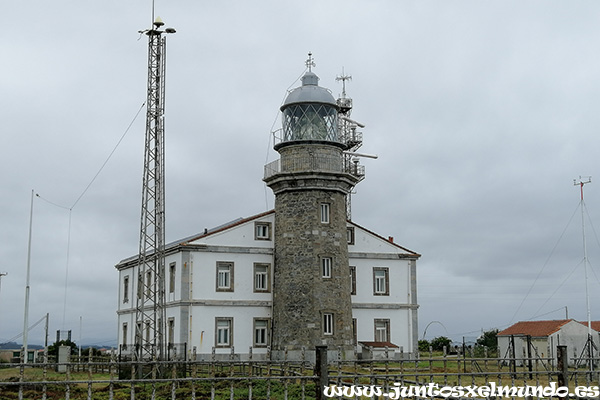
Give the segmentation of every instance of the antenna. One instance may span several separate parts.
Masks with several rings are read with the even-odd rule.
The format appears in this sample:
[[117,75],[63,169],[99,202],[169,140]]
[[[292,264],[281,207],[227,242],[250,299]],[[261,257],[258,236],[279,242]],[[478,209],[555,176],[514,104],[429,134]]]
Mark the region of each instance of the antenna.
[[[362,133],[356,129],[360,128],[364,128],[365,125],[355,120],[350,118],[353,106],[352,98],[346,96],[346,81],[351,81],[353,76],[345,74],[343,67],[342,74],[336,77],[336,81],[342,81],[342,95],[335,101],[339,107],[338,118],[338,130],[341,141],[345,144],[345,148],[343,152],[344,158],[344,167],[345,171],[356,177],[361,181],[365,178],[364,166],[360,165],[360,158],[366,157],[376,159],[377,155],[356,152],[362,145]],[[352,209],[351,198],[353,191],[346,196],[346,216],[348,220],[351,220]]]
[[341,97],[342,99],[346,98],[346,85],[345,87],[346,81],[350,81],[352,80],[352,76],[350,75],[345,75],[344,73],[344,69],[342,66],[342,74],[336,77],[336,81],[342,81],[343,88]]
[[[135,354],[136,361],[153,360],[163,360],[166,356],[166,350],[164,336],[166,320],[164,283],[165,201],[164,178],[165,174],[164,155],[164,114],[166,51],[166,40],[162,33],[176,33],[174,28],[160,29],[165,23],[158,17],[153,20],[151,29],[140,31],[148,36],[148,73],[145,145],[140,234],[138,265],[135,340],[136,347]],[[154,1],[152,13],[154,19]],[[139,367],[140,376],[143,368]]]
[[581,214],[582,228],[583,250],[583,257],[585,280],[586,306],[587,310],[588,339],[586,343],[588,350],[588,355],[590,371],[593,371],[593,364],[591,359],[593,342],[592,342],[591,314],[590,307],[588,281],[588,268],[587,251],[585,230],[584,207],[584,195],[583,188],[585,184],[591,183],[591,176],[583,177],[579,175],[579,178],[573,180],[575,186],[580,186],[580,200]]

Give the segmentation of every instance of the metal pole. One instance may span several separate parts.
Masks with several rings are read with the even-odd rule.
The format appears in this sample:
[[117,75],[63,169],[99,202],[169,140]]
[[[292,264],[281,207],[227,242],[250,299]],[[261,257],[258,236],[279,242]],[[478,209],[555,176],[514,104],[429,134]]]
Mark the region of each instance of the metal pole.
[[[587,346],[591,346],[591,343],[589,341],[592,336],[591,319],[591,315],[589,295],[588,280],[588,269],[587,250],[585,230],[584,205],[584,193],[583,189],[584,185],[591,182],[591,176],[585,181],[583,181],[580,176],[579,181],[574,181],[574,184],[580,186],[580,196],[581,216],[582,228],[583,250],[584,273],[585,275],[585,287],[586,299],[587,317],[588,339]],[[590,355],[589,364],[590,371],[593,371],[593,363],[591,359],[591,348],[588,348],[588,354]]]
[[2,272],[4,273],[0,273],[0,294],[1,292],[1,285],[2,277],[7,275],[9,273],[5,272]]
[[28,357],[28,342],[28,325],[29,303],[30,281],[30,268],[31,252],[32,230],[33,202],[34,195],[34,191],[32,188],[31,195],[30,216],[29,233],[28,242],[27,265],[25,295],[24,323],[23,334],[23,341],[24,363],[27,363]]
[[2,277],[8,275],[8,273],[6,272],[2,272],[4,273],[0,273],[0,294],[1,292],[1,283]]
[[49,313],[46,314],[45,329],[45,340],[44,345],[45,353],[47,353],[48,345],[48,341],[49,323]]
[[79,347],[78,354],[80,362],[81,362],[82,349],[82,345],[81,341],[82,337],[82,316],[80,316],[79,336]]

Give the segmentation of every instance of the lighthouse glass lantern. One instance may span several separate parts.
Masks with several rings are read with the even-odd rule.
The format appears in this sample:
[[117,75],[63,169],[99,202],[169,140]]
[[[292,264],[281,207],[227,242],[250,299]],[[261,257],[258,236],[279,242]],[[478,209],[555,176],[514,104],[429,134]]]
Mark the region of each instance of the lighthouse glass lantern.
[[283,142],[304,141],[323,141],[338,142],[339,138],[337,125],[338,105],[328,89],[318,86],[318,76],[310,71],[302,77],[302,85],[290,92],[281,109],[283,117]]

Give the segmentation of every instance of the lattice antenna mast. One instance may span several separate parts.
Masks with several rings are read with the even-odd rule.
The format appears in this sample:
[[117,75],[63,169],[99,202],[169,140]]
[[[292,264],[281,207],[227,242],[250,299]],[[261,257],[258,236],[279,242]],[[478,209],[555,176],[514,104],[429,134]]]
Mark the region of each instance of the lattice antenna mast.
[[161,34],[166,33],[175,33],[174,28],[160,29],[165,24],[157,17],[150,29],[139,32],[148,35],[149,40],[148,51],[148,70],[146,127],[140,234],[138,268],[135,339],[136,349],[135,353],[138,361],[152,359],[164,359],[166,355],[164,336],[165,328],[164,252],[165,234],[165,206],[164,123],[165,76],[166,58],[166,39]]
[[[362,146],[362,132],[358,131],[358,128],[364,128],[365,125],[350,118],[353,106],[352,99],[346,96],[346,81],[352,81],[352,75],[346,75],[342,68],[342,74],[336,77],[336,81],[342,81],[342,93],[336,101],[339,107],[338,122],[338,129],[341,137],[346,146],[344,153],[344,169],[363,180],[365,175],[364,166],[360,165],[359,162],[361,157],[373,158],[377,158],[377,155],[364,154],[355,152]],[[352,191],[346,197],[346,216],[348,220],[351,220],[352,209],[351,204]]]

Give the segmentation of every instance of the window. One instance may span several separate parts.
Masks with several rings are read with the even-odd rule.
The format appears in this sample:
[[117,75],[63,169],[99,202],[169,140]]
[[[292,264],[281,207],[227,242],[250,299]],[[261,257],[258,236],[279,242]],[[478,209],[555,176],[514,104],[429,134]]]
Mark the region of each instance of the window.
[[254,266],[254,292],[270,292],[270,264],[260,264],[256,263]]
[[125,276],[123,280],[123,303],[128,303],[129,301],[129,276]]
[[175,292],[176,272],[176,263],[171,263],[169,266],[169,293],[173,293]]
[[166,343],[170,344],[173,344],[174,342],[174,327],[175,323],[174,318],[169,318],[168,321],[168,328],[167,326],[168,332],[168,336],[167,334],[168,342]]
[[122,345],[125,346],[127,345],[128,329],[128,325],[125,321],[125,323],[123,323],[122,334]]
[[323,327],[322,325],[324,335],[333,335],[334,331],[334,317],[332,313],[323,313]]
[[256,222],[255,225],[255,240],[270,240],[271,238],[271,223],[267,222]]
[[137,322],[136,327],[135,341],[136,345],[137,345],[141,344],[142,340],[142,322]]
[[233,318],[216,318],[215,347],[232,347],[232,326]]
[[379,342],[390,342],[390,319],[374,319],[374,341]]
[[354,266],[350,266],[350,273],[351,291],[351,295],[356,295],[357,286],[356,281],[356,267]]
[[385,267],[373,267],[374,287],[374,295],[389,295],[389,269]]
[[254,319],[254,334],[253,343],[255,347],[266,347],[268,344],[268,335],[269,319]]
[[233,272],[234,264],[231,262],[217,262],[217,274],[216,291],[233,291]]
[[149,270],[146,274],[146,294],[149,298],[151,296],[152,290],[152,272],[150,271]]
[[151,334],[150,336],[151,330],[151,326],[150,321],[147,321],[145,325],[145,329],[146,331],[145,336],[145,340],[146,342],[150,342]]
[[332,276],[332,258],[330,257],[322,257],[321,259],[321,263],[322,277],[325,278],[331,278]]
[[328,224],[330,221],[330,204],[326,203],[321,203],[320,208],[320,217],[321,223]]
[[358,344],[357,335],[357,320],[356,318],[352,318],[352,324],[353,340],[353,344],[356,345]]
[[143,277],[141,272],[139,272],[138,275],[137,294],[138,299],[141,299],[143,294],[143,285],[144,287],[143,281]]
[[349,245],[353,245],[355,242],[354,231],[354,227],[347,227],[347,242]]

